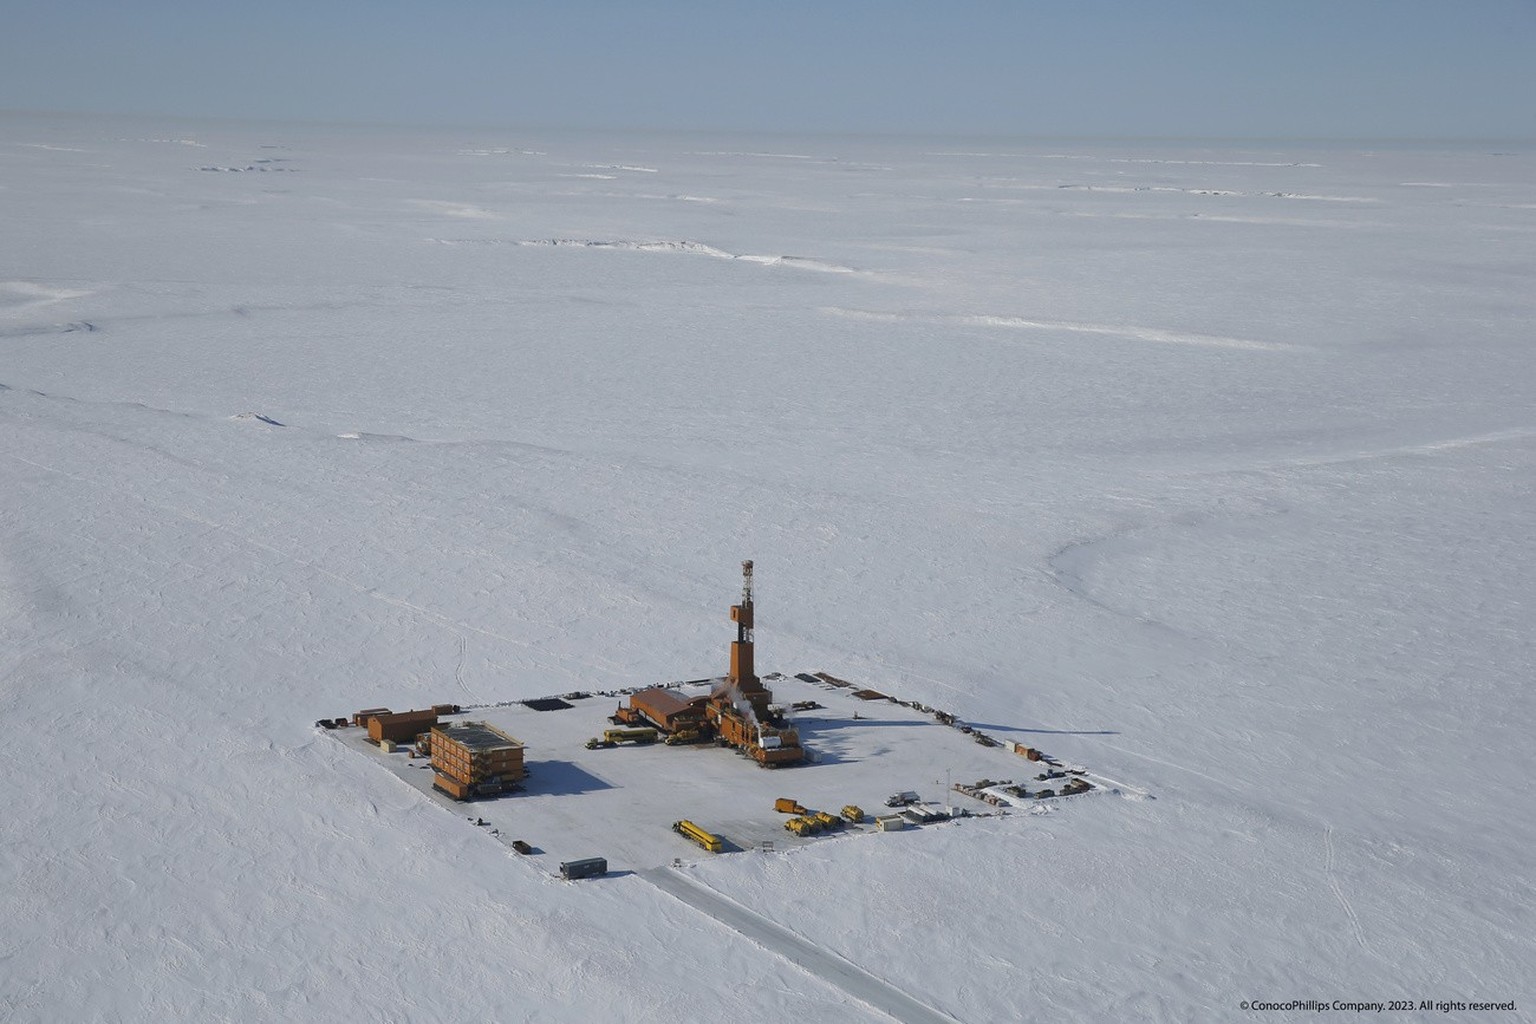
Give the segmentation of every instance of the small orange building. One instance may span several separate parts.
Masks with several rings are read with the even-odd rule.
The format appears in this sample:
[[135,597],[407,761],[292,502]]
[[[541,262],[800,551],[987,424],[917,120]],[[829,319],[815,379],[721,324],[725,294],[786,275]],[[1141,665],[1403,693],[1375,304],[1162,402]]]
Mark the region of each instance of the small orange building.
[[438,714],[432,710],[415,710],[399,713],[372,713],[366,720],[370,738],[376,742],[383,740],[390,740],[396,742],[408,742],[420,734],[430,730],[438,723]]

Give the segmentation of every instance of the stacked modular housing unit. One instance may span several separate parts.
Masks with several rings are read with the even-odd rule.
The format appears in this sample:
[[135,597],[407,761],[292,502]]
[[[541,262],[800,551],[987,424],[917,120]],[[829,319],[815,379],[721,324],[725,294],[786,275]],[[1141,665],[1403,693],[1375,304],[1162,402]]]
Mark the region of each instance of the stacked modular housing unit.
[[485,722],[464,722],[434,726],[431,731],[431,761],[438,787],[459,800],[475,795],[492,795],[514,789],[526,775],[523,743]]

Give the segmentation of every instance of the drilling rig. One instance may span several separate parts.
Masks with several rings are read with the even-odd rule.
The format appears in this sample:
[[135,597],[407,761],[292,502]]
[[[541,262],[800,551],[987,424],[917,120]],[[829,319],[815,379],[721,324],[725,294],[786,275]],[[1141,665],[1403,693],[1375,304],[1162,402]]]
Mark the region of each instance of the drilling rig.
[[706,719],[714,728],[718,744],[734,746],[766,768],[800,763],[804,758],[797,731],[784,727],[783,720],[771,710],[772,694],[755,674],[754,651],[753,563],[749,560],[742,563],[743,583],[741,603],[730,606],[730,619],[737,624],[737,639],[730,644],[729,675],[712,691],[705,710]]
[[787,727],[782,715],[772,707],[772,695],[755,673],[753,629],[753,561],[742,562],[743,581],[741,602],[730,607],[730,620],[736,624],[736,639],[730,644],[729,673],[706,696],[686,697],[676,689],[654,687],[631,694],[628,705],[620,705],[612,719],[617,725],[653,726],[667,735],[667,744],[706,742],[712,737],[721,746],[733,746],[759,764],[770,768],[799,763],[806,758],[796,730]]

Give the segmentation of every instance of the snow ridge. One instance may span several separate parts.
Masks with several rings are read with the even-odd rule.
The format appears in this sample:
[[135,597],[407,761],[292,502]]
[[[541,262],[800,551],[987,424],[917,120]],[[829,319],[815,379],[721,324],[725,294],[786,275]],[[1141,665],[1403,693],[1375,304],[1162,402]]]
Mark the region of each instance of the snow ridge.
[[524,247],[577,248],[657,253],[680,253],[709,256],[713,258],[839,274],[869,274],[856,268],[816,258],[792,255],[737,254],[704,243],[686,240],[656,240],[548,238],[515,240],[483,239],[432,239],[440,244],[452,245],[475,244],[489,245],[510,244]]
[[847,319],[881,322],[910,322],[949,323],[973,326],[1042,331],[1059,331],[1119,337],[1165,344],[1175,344],[1261,351],[1277,351],[1294,350],[1298,346],[1282,343],[1188,332],[1178,332],[1149,326],[1100,324],[1065,321],[1048,321],[1015,316],[980,314],[894,312],[847,309],[838,307],[823,307],[821,313]]

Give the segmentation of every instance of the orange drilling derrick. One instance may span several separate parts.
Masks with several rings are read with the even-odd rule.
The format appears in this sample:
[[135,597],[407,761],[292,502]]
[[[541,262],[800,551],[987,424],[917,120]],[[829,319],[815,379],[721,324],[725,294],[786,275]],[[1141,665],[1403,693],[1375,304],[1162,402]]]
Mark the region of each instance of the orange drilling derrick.
[[769,768],[800,763],[804,758],[797,731],[787,728],[771,709],[772,695],[755,674],[753,632],[752,561],[743,563],[743,589],[741,603],[730,607],[730,619],[737,624],[737,638],[730,646],[730,671],[724,682],[711,694],[706,709],[707,719],[715,728],[718,743],[736,747],[762,765]]
[[753,563],[749,560],[742,563],[743,579],[743,594],[741,603],[730,607],[730,619],[738,625],[738,639],[731,644],[729,680],[739,683],[759,684],[754,670],[753,633],[753,608],[752,589]]

